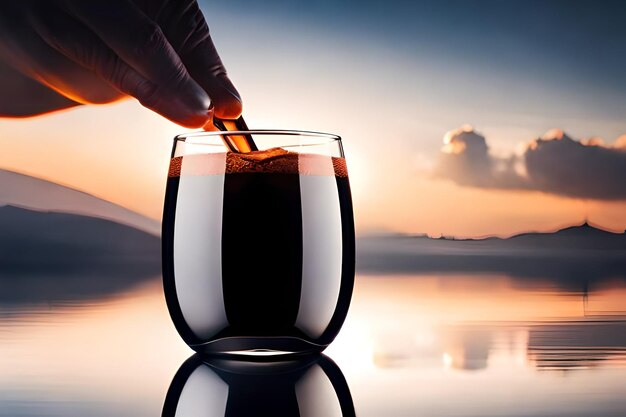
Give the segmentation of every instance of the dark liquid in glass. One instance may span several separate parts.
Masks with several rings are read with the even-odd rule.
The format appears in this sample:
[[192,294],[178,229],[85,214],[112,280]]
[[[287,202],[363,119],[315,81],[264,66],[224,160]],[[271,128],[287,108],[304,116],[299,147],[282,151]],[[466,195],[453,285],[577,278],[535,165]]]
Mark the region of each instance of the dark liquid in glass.
[[290,352],[320,351],[334,339],[346,316],[351,296],[354,277],[354,227],[349,183],[344,159],[293,153],[277,149],[246,154],[214,154],[192,155],[173,159],[168,180],[163,223],[163,266],[165,293],[171,316],[180,334],[191,347],[200,352],[214,352],[252,350],[272,350]]

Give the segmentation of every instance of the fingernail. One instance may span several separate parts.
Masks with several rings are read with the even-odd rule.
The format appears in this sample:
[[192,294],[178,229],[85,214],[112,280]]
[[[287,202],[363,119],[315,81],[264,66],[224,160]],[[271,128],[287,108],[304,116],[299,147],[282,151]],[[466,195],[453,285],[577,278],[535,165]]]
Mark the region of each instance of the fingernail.
[[201,127],[211,120],[214,112],[213,108],[213,104],[207,93],[198,85],[194,82],[190,82],[182,89],[176,92],[176,105],[185,116],[181,122],[183,125],[196,128]]

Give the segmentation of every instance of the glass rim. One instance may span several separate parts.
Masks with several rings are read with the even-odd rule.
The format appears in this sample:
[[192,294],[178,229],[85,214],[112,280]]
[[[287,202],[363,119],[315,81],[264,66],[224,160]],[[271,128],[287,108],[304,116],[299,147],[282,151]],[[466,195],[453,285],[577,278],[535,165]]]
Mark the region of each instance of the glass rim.
[[[245,135],[267,135],[290,136],[312,137],[314,138],[327,139],[327,141],[320,142],[319,145],[326,143],[338,142],[341,143],[341,137],[338,135],[328,133],[311,131],[295,130],[269,129],[255,129],[253,130],[225,131],[198,131],[180,134],[174,137],[174,142],[185,142],[189,139],[195,139],[210,138],[222,136]],[[194,145],[217,146],[223,146],[220,144],[195,142]]]

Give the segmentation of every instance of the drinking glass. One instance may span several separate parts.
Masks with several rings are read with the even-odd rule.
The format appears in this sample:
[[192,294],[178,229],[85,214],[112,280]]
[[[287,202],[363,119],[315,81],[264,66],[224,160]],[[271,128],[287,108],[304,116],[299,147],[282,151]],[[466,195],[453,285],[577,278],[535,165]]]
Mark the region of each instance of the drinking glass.
[[[353,213],[349,183],[341,139],[336,135],[298,131],[271,130],[252,130],[231,132],[198,132],[175,137],[167,184],[163,220],[162,243],[164,290],[169,311],[177,330],[186,343],[197,352],[209,354],[285,355],[320,352],[335,338],[347,314],[354,282],[355,244]],[[252,137],[259,151],[247,153],[230,152],[224,144],[230,135]]]

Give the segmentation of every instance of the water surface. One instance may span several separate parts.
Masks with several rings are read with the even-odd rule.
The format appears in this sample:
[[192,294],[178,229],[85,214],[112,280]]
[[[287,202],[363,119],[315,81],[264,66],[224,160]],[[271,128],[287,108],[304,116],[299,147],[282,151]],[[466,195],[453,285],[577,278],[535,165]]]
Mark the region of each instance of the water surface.
[[[326,353],[337,363],[347,380],[358,416],[580,416],[617,417],[626,415],[626,278],[618,277],[563,286],[563,280],[514,278],[507,275],[454,275],[361,275],[357,279],[352,307],[342,332]],[[178,368],[192,353],[175,333],[166,309],[159,276],[153,276],[123,289],[74,293],[68,289],[69,297],[43,297],[36,293],[29,299],[22,291],[16,299],[5,293],[0,304],[0,417],[61,416],[159,416],[169,386]]]

